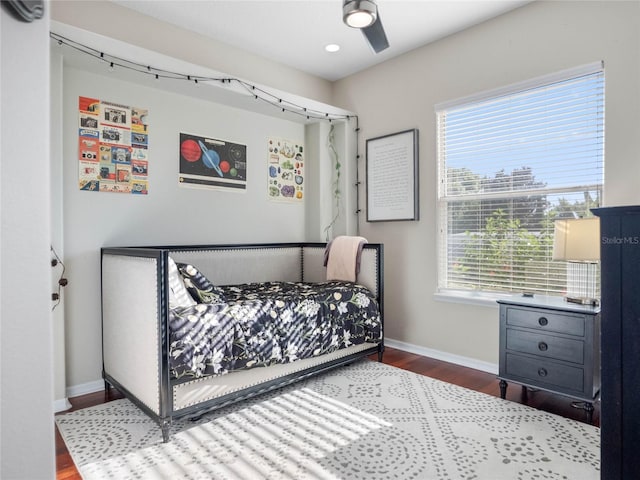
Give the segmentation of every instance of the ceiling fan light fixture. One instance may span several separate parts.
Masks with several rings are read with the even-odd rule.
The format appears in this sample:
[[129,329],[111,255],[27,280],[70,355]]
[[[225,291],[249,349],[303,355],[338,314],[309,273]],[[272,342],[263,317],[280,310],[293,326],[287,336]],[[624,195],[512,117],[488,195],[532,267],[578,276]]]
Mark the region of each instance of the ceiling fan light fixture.
[[368,0],[345,0],[343,7],[343,20],[346,25],[353,28],[365,28],[371,25],[376,21],[377,15],[377,7],[374,1]]

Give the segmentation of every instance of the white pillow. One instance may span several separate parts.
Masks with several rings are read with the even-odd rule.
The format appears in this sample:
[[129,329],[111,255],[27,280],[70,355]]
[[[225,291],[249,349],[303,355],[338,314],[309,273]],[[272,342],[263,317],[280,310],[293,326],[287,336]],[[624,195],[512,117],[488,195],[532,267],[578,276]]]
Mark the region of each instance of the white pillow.
[[169,309],[184,306],[193,306],[197,304],[191,295],[187,291],[182,278],[173,259],[168,256],[168,269],[169,297]]

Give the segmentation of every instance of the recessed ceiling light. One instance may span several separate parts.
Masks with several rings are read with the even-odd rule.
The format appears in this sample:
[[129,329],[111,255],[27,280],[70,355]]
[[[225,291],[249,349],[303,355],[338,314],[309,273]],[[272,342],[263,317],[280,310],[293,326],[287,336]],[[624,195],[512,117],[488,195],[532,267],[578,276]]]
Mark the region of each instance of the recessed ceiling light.
[[332,52],[330,53],[336,52],[340,50],[340,46],[336,44],[329,44],[325,46],[325,50],[328,52]]

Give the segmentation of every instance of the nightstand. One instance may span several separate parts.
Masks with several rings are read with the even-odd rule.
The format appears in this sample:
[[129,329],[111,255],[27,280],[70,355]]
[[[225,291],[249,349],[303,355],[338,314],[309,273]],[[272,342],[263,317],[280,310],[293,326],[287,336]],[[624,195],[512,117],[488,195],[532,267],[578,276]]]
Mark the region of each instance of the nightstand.
[[531,297],[516,297],[506,300],[498,300],[500,307],[500,343],[499,366],[500,391],[502,399],[506,397],[507,380],[523,385],[525,395],[527,387],[558,393],[580,401],[587,414],[588,423],[592,422],[593,404],[599,394],[600,386],[600,308],[569,303],[558,297],[535,296]]

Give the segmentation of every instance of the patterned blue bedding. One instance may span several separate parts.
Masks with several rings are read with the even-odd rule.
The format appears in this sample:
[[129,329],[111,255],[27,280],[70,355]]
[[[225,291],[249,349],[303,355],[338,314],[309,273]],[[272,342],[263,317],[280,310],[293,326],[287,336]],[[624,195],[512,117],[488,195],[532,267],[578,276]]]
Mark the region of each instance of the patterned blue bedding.
[[173,378],[184,380],[209,375],[221,375],[235,370],[295,361],[320,355],[365,342],[379,342],[383,336],[378,303],[372,293],[362,286],[347,282],[332,281],[312,284],[285,282],[272,282],[223,287],[215,287],[221,294],[218,299],[223,299],[225,303],[201,303],[191,306],[180,306],[170,310],[170,367]]

